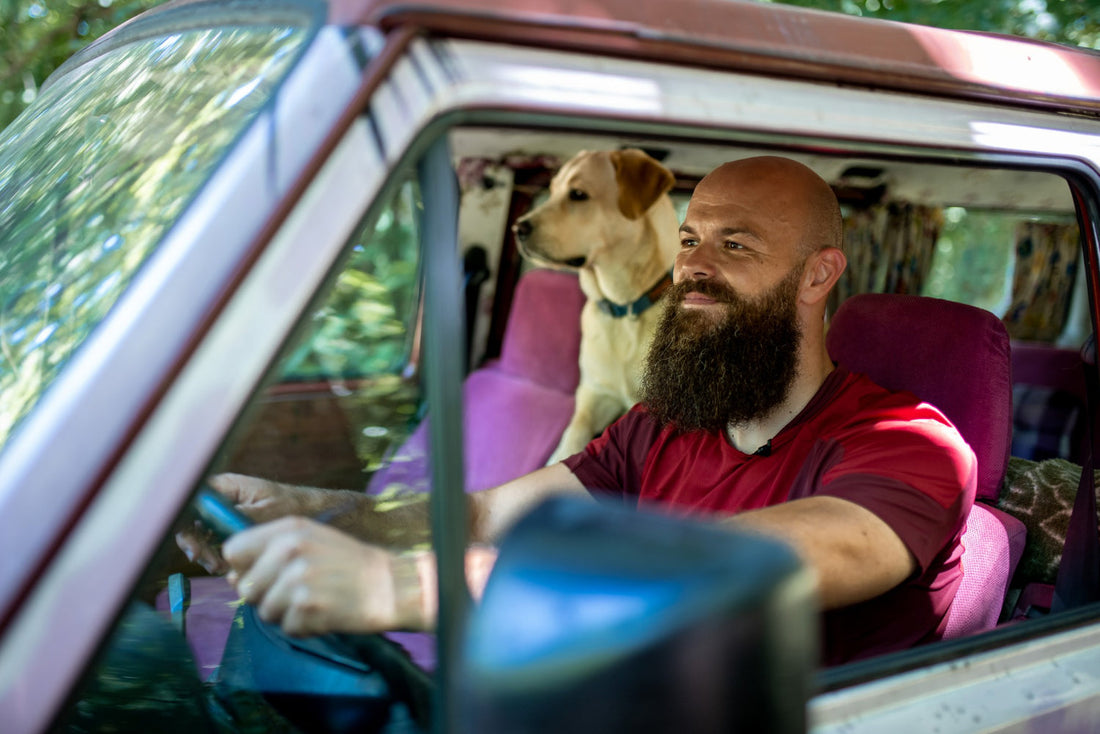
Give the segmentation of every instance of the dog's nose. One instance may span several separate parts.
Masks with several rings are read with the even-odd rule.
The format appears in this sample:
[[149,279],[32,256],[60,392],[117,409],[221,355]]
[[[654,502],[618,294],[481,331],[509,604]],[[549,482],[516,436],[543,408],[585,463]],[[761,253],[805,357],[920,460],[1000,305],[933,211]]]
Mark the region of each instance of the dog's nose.
[[532,230],[532,226],[529,221],[524,219],[519,221],[513,225],[513,231],[517,239],[522,242],[527,240],[530,235]]

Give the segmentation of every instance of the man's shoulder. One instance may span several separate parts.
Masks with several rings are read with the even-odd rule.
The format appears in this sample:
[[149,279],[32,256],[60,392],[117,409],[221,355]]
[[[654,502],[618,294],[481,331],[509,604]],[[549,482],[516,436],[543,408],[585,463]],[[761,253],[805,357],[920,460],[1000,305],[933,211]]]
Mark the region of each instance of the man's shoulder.
[[911,413],[915,419],[932,418],[950,422],[938,407],[907,390],[890,389],[879,384],[866,374],[844,370],[842,383],[837,389],[833,404],[846,407],[850,411],[856,413],[869,413],[892,412]]
[[934,500],[942,507],[955,507],[960,497],[973,497],[976,463],[975,454],[962,435],[939,409],[910,392],[890,390],[877,384],[865,375],[851,374],[845,378],[843,389],[838,390],[834,404],[836,410],[814,439],[830,449],[821,459],[830,465],[825,482],[835,492],[859,491],[868,486],[867,477],[889,477],[892,487],[908,486]]
[[906,390],[892,390],[880,385],[865,374],[846,371],[842,384],[838,388],[828,411],[838,424],[850,428],[872,428],[876,431],[899,431],[907,434],[935,436],[939,442],[966,443],[945,413],[933,404]]

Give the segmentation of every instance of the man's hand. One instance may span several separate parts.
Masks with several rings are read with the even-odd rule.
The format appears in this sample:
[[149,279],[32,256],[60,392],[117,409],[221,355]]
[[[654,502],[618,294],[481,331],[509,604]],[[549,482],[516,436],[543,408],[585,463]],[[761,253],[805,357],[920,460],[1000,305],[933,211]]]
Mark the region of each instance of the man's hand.
[[223,554],[231,569],[228,578],[245,601],[256,606],[262,620],[279,624],[289,634],[302,636],[336,632],[366,633],[397,629],[424,629],[433,622],[424,618],[423,585],[417,557],[399,557],[381,548],[363,543],[337,530],[300,517],[289,517],[237,533],[224,544]]
[[[250,476],[226,473],[210,477],[208,484],[254,521],[261,522],[289,515],[302,514],[310,510],[317,502],[315,495],[319,490],[300,488]],[[219,574],[229,570],[219,551],[216,539],[198,520],[193,525],[181,528],[176,534],[177,543],[188,559],[201,565],[209,572]]]
[[231,473],[223,473],[209,478],[208,484],[256,522],[260,523],[290,515],[310,515],[316,512],[318,499],[314,496],[322,490],[285,484],[257,477]]

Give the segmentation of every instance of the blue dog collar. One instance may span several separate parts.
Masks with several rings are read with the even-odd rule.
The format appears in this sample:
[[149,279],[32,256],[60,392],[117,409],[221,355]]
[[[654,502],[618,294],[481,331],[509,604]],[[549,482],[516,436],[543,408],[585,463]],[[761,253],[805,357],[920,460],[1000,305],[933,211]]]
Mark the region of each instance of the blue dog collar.
[[672,282],[672,274],[671,269],[652,287],[640,297],[631,303],[623,305],[611,301],[605,298],[598,301],[597,305],[600,311],[614,318],[622,318],[628,316],[639,316],[657,302]]

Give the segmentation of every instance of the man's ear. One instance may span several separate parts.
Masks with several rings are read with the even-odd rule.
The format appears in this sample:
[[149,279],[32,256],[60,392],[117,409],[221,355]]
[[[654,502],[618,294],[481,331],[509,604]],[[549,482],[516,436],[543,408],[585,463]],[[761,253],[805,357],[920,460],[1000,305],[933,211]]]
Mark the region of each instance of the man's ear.
[[801,297],[803,301],[814,303],[824,301],[834,286],[846,267],[847,262],[846,257],[840,249],[833,247],[826,247],[812,253],[807,261],[807,270],[804,274],[803,286]]
[[638,149],[626,149],[608,153],[614,168],[619,189],[618,206],[623,215],[630,219],[638,219],[656,202],[658,198],[672,188],[676,180],[671,172],[643,151]]

